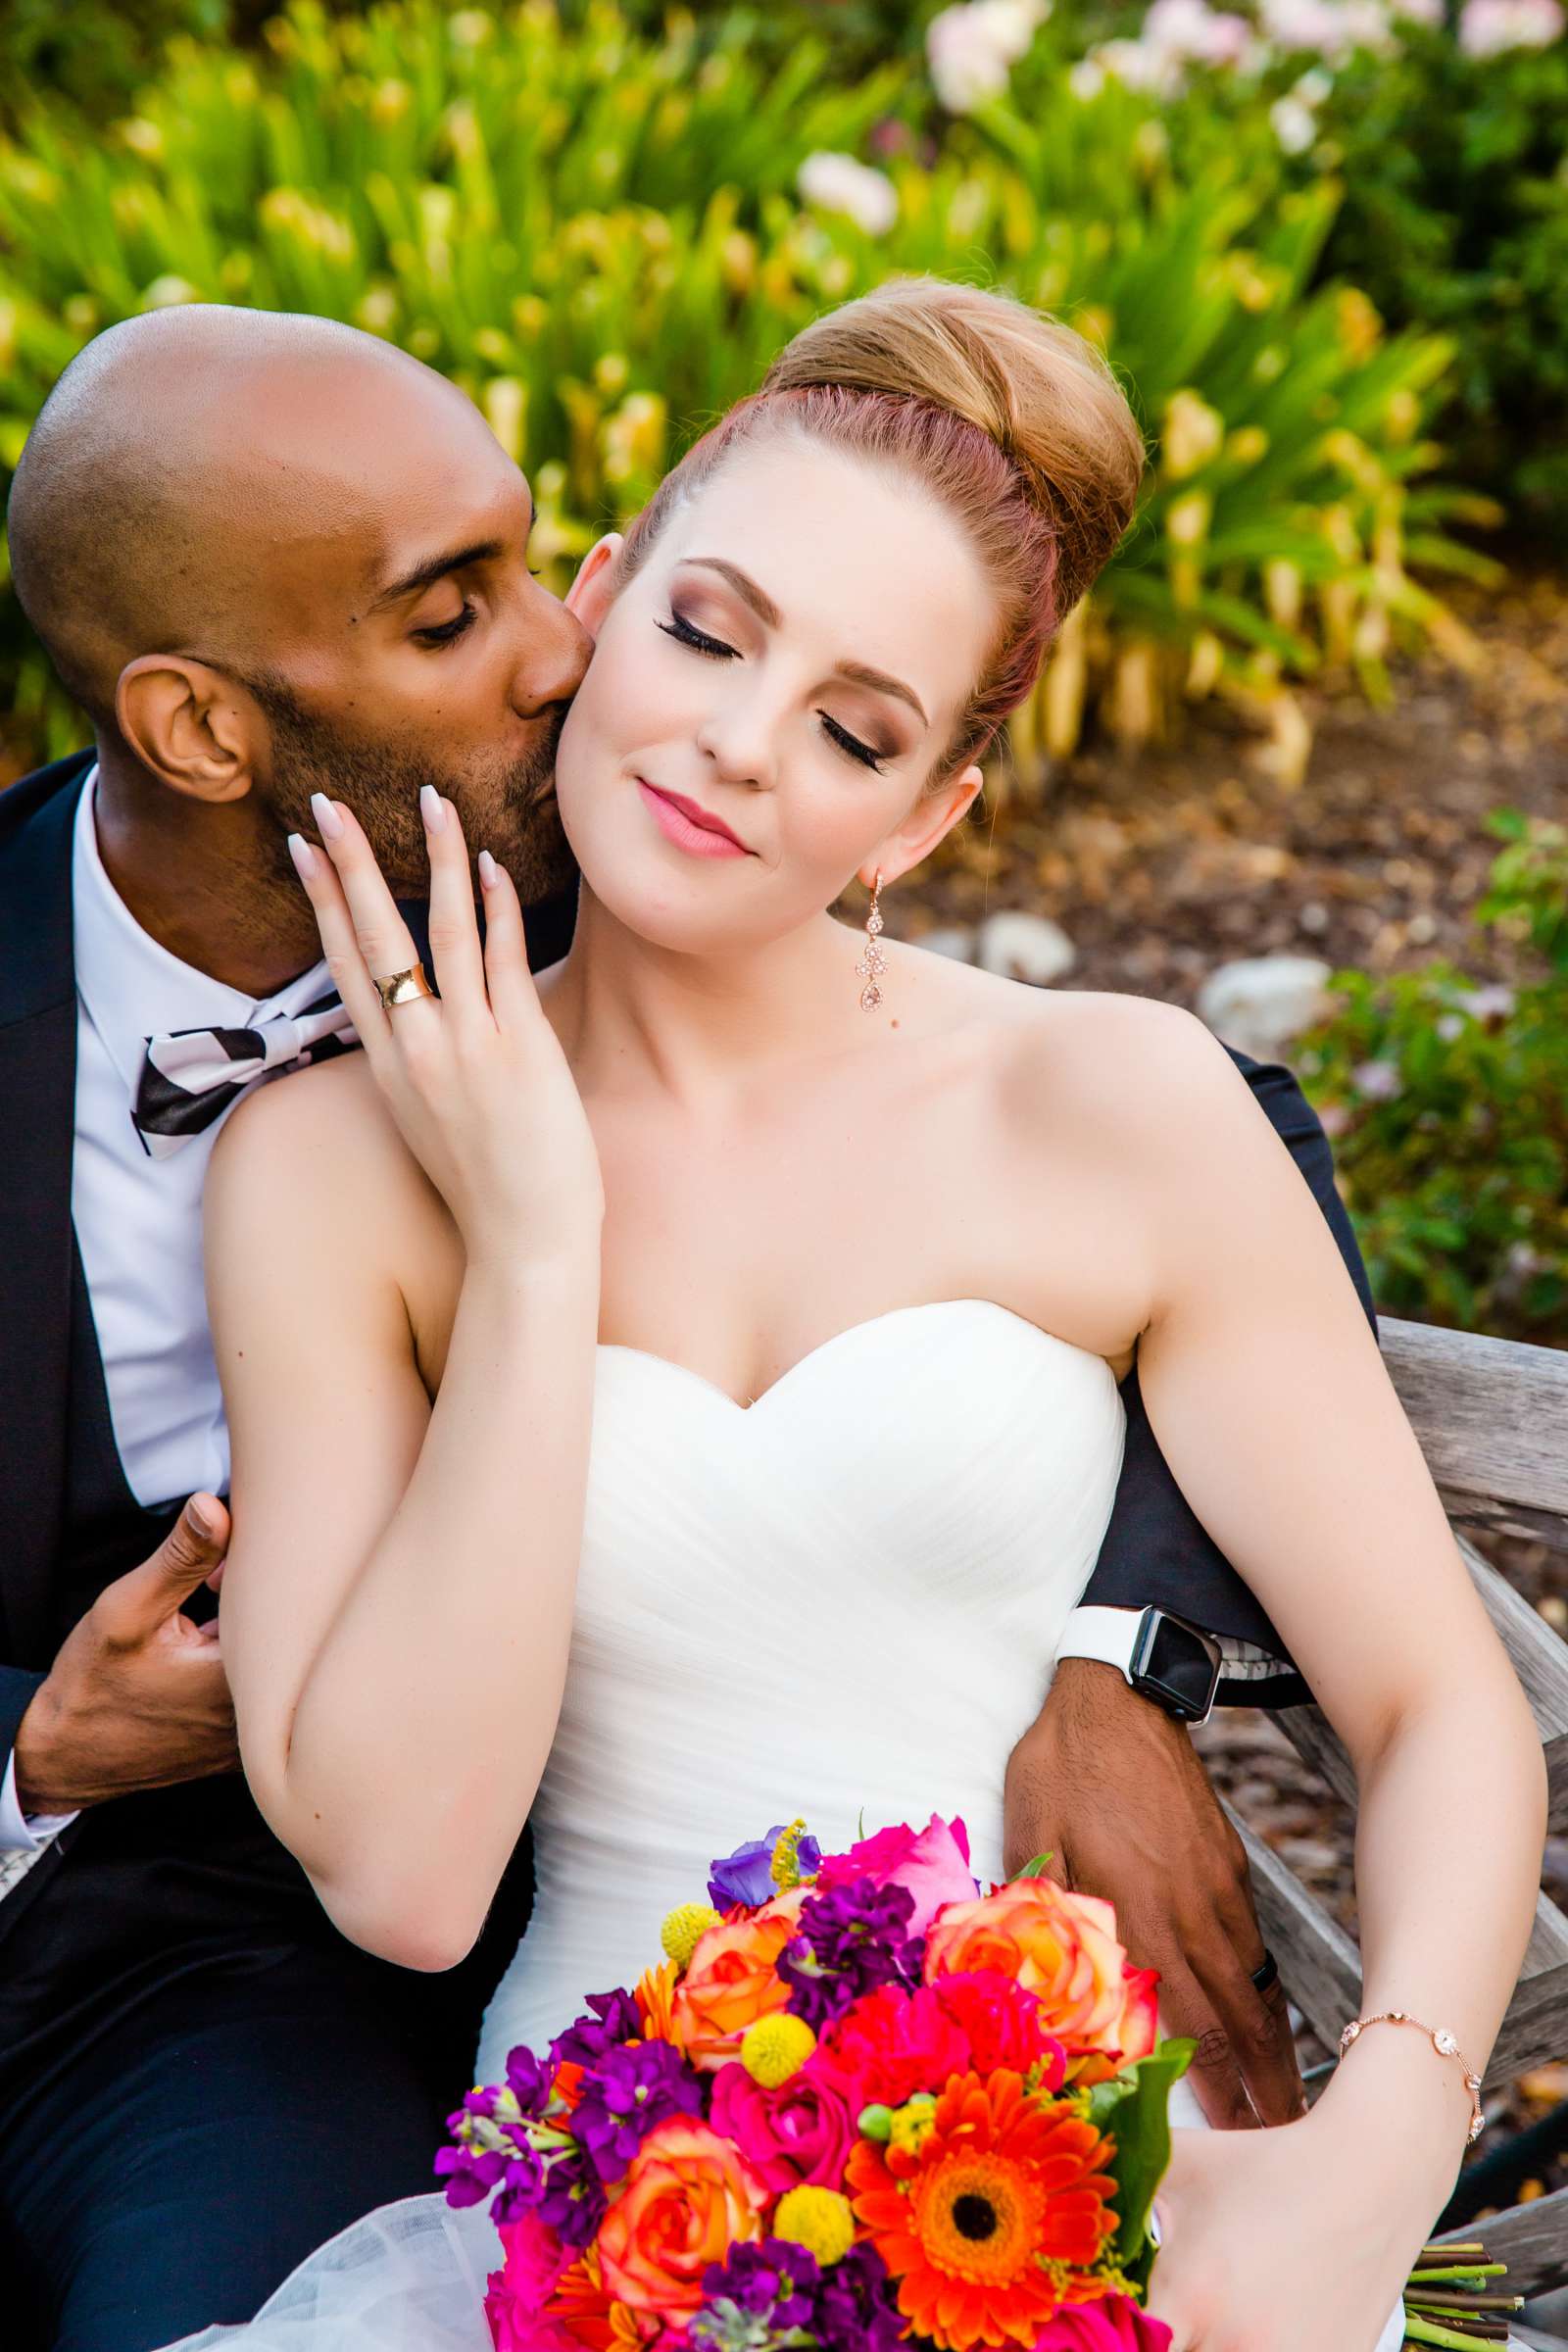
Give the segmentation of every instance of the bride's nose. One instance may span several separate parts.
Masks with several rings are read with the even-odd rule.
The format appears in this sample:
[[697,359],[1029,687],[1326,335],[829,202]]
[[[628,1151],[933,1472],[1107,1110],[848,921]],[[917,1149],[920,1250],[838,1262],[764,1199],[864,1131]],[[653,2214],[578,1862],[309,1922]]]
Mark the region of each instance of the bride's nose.
[[760,697],[737,695],[725,698],[697,728],[697,748],[721,782],[770,790],[776,781],[777,716],[763,708]]

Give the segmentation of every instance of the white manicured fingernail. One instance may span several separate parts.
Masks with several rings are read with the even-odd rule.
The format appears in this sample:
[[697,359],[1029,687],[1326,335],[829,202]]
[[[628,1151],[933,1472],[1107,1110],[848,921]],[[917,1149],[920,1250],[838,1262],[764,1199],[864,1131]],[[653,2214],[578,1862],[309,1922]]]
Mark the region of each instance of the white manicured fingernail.
[[440,797],[432,786],[427,784],[420,788],[418,798],[422,817],[428,832],[434,833],[443,829],[446,820],[445,811]]
[[341,837],[343,830],[342,820],[334,805],[323,793],[314,793],[311,797],[311,805],[323,840],[334,840]]
[[312,847],[299,834],[290,834],[287,838],[287,847],[294,865],[302,880],[308,880],[314,877],[317,869],[316,854]]
[[491,853],[487,849],[479,851],[476,861],[481,885],[487,889],[492,889],[497,885],[499,878],[498,868]]

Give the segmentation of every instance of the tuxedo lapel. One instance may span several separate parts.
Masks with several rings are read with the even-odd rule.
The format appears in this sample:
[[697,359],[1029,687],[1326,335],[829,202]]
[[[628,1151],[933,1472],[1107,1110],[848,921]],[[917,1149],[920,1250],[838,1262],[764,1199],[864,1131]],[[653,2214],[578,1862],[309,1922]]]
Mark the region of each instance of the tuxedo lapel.
[[0,797],[0,1195],[5,1222],[0,1256],[0,1635],[7,1663],[46,1667],[53,1649],[49,1591],[60,1523],[69,1374],[71,1269],[71,1202],[76,1031],[71,891],[73,823],[89,756],[28,779]]

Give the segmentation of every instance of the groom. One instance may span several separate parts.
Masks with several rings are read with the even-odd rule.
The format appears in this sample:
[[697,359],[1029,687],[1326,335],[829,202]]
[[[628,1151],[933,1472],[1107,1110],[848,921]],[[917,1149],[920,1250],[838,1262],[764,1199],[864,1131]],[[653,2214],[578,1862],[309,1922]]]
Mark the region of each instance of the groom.
[[[344,1048],[310,914],[282,848],[318,788],[354,805],[390,878],[412,895],[424,869],[415,794],[429,779],[510,864],[525,898],[534,962],[555,960],[570,936],[572,882],[549,793],[556,736],[590,651],[577,622],[526,574],[529,492],[465,395],[402,353],[330,322],[207,308],[152,314],[104,334],[67,369],[23,454],[8,516],[17,592],[63,680],[91,718],[96,745],[0,795],[0,1179],[9,1247],[0,1255],[0,2264],[9,2338],[68,2352],[144,2352],[209,2321],[243,2319],[309,2249],[369,2207],[427,2187],[441,2112],[465,2085],[479,2010],[521,1933],[530,1889],[524,1838],[471,1958],[445,1978],[399,1971],[345,1943],[257,1814],[239,1775],[211,1597],[226,1544],[226,1435],[202,1303],[199,1199],[208,1150],[243,1082]],[[1139,1957],[1165,1970],[1168,2023],[1206,2034],[1207,2103],[1225,2120],[1289,2115],[1299,2096],[1278,1986],[1270,1986],[1240,1857],[1181,1724],[1212,1697],[1299,1695],[1273,1631],[1185,1506],[1142,1415],[1135,1371],[1124,1385],[1129,1443],[1116,1509],[1071,1658],[1008,1771],[1009,1858],[1050,1846],[1075,1884],[1115,1898]],[[1362,1280],[1321,1131],[1286,1071],[1241,1062]],[[309,1201],[278,1202],[279,1250]]]

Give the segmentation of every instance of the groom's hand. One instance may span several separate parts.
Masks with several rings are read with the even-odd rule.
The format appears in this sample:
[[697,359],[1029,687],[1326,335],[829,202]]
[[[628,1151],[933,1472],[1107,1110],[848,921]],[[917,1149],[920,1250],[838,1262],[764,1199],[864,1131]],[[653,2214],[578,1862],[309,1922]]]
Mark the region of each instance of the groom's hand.
[[73,1630],[21,1721],[14,1748],[18,1796],[24,1813],[68,1813],[114,1797],[229,1772],[239,1765],[234,1719],[215,1623],[201,1628],[183,1614],[182,1603],[204,1583],[217,1581],[228,1544],[229,1516],[222,1503],[207,1494],[192,1496],[167,1540],[147,1561],[110,1585]]
[[1260,1995],[1250,1980],[1264,1958],[1244,1848],[1216,1798],[1186,1729],[1129,1687],[1114,1667],[1068,1659],[1058,1667],[1043,1712],[1011,1753],[1005,1781],[1004,1855],[1009,1874],[1043,1851],[1052,1853],[1051,1873],[1073,1890],[1108,1898],[1115,1906],[1120,1939],[1136,1964],[1158,1969],[1162,2027],[1199,2044],[1190,2079],[1208,2120],[1222,2129],[1283,2123],[1304,2112],[1305,2101],[1282,1986]]

